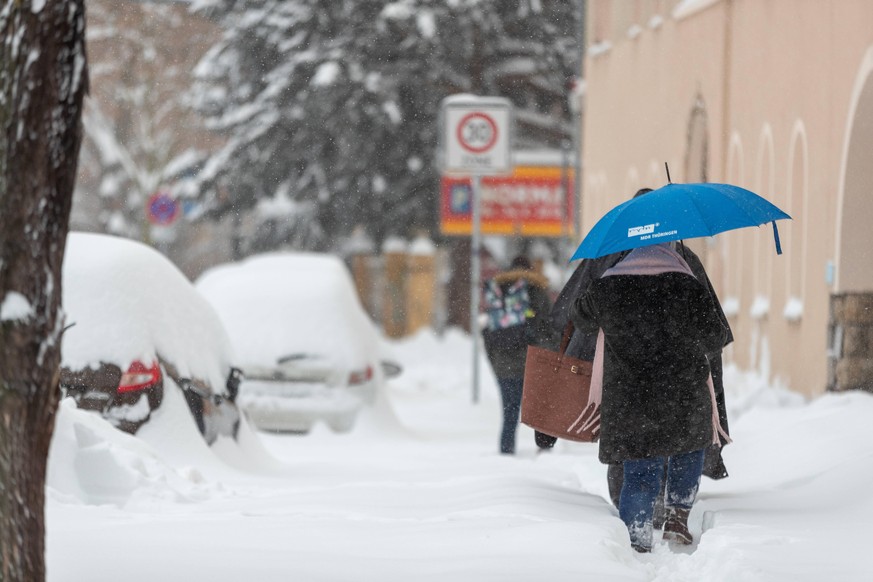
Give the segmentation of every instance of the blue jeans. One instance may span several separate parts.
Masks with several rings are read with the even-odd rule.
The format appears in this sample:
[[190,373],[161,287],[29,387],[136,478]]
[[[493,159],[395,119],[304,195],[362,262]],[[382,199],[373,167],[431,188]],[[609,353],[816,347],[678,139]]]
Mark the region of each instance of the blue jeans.
[[519,420],[522,396],[523,382],[523,377],[513,377],[511,378],[498,378],[502,401],[503,415],[503,422],[500,440],[500,452],[503,454],[514,454],[515,450],[516,432]]
[[624,479],[619,502],[619,515],[627,526],[632,544],[639,547],[650,548],[652,544],[652,522],[655,503],[660,490],[664,471],[665,461],[667,466],[665,502],[666,507],[690,509],[695,501],[703,467],[705,449],[666,457],[655,457],[624,462]]

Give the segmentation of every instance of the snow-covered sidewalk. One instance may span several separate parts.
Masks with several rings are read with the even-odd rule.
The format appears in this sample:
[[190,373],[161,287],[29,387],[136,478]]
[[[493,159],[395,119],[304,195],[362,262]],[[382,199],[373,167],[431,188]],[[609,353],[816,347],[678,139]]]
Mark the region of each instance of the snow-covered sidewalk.
[[873,397],[865,394],[826,395],[809,403],[729,368],[726,381],[734,442],[724,452],[731,478],[717,482],[705,479],[690,521],[700,542],[682,551],[659,543],[651,555],[638,555],[630,549],[625,528],[607,500],[605,469],[596,459],[596,445],[561,443],[550,453],[536,454],[531,429],[519,428],[519,455],[507,458],[496,454],[500,418],[498,393],[485,364],[480,403],[470,403],[469,339],[454,331],[441,338],[427,332],[390,346],[406,369],[350,435],[334,435],[321,426],[305,437],[266,435],[244,431],[242,444],[220,443],[213,453],[200,444],[168,397],[166,408],[138,439],[119,433],[94,416],[63,405],[50,460],[48,519],[48,572],[50,582],[187,580],[232,581],[531,581],[630,580],[650,581],[873,580],[873,562],[867,552],[869,523],[873,522],[873,462]]

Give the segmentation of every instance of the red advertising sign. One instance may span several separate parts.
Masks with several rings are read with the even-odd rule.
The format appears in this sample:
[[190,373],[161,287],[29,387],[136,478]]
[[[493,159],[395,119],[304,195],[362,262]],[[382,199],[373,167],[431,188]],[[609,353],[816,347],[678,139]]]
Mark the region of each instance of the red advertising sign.
[[[481,178],[481,229],[483,234],[552,237],[566,236],[573,233],[574,202],[572,192],[573,168],[564,171],[561,167],[547,166],[516,166],[510,176],[486,176]],[[472,191],[470,178],[460,176],[443,176],[441,186],[441,233],[448,235],[470,235],[472,230],[471,223]]]

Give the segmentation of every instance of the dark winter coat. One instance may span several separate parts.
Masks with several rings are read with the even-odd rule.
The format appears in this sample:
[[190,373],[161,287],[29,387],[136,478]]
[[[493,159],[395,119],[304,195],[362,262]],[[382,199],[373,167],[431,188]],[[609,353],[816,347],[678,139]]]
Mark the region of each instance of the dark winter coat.
[[[582,261],[565,284],[555,302],[551,313],[552,323],[558,338],[569,320],[571,306],[589,287],[595,281],[631,251],[624,251],[593,259],[586,259]],[[699,257],[690,249],[680,244],[678,251],[699,281],[704,284],[717,303],[720,320],[727,331],[724,346],[732,342],[733,338],[729,323],[720,305],[714,288]],[[592,361],[594,356],[597,333],[582,333],[577,330],[572,337],[566,353],[575,358]],[[722,420],[723,429],[727,430],[727,419],[725,410]],[[716,354],[720,360],[721,347],[717,352],[709,355],[711,362]],[[722,411],[720,405],[720,416]]]
[[528,286],[528,293],[533,316],[529,318],[525,324],[526,328],[527,343],[510,350],[497,350],[485,342],[486,352],[495,375],[499,378],[523,378],[524,374],[527,345],[535,345],[548,346],[554,341],[550,316],[551,304],[548,294],[548,281],[543,275],[531,270],[516,269],[503,272],[496,275],[494,279],[504,292],[514,283],[520,279],[526,279]]
[[704,285],[694,277],[683,273],[669,272],[657,275],[619,275],[600,278],[573,304],[570,315],[577,328],[584,333],[596,333],[600,327],[605,335],[603,391],[601,414],[600,460],[605,463],[619,463],[630,460],[673,455],[707,448],[712,443],[711,401],[706,382],[710,369],[705,353],[718,352],[725,343],[727,332],[720,319],[718,307]]
[[[570,318],[570,310],[573,302],[585,292],[593,282],[601,277],[604,272],[616,264],[631,251],[625,251],[593,259],[587,259],[582,261],[566,283],[555,302],[551,313],[552,324],[559,335]],[[734,341],[728,320],[723,311],[714,288],[699,257],[690,249],[680,243],[678,250],[699,281],[704,284],[717,305],[720,320],[726,331],[726,335],[723,347]],[[729,433],[729,428],[722,376],[722,348],[716,351],[708,354],[714,385],[720,423],[725,432]],[[587,333],[576,330],[572,337],[566,353],[571,356],[591,362],[594,356],[597,332]],[[719,479],[729,476],[721,455],[721,447],[717,445],[707,448],[703,474],[713,479]]]

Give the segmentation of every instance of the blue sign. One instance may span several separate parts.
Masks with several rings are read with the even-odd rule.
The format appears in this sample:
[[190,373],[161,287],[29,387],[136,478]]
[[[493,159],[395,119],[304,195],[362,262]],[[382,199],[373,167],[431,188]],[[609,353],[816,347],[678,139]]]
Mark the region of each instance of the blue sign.
[[472,189],[469,184],[454,184],[451,186],[450,199],[450,209],[452,214],[469,214],[471,211]]
[[175,221],[179,213],[179,206],[175,200],[165,193],[156,193],[150,197],[147,206],[148,217],[150,222],[157,225],[168,225]]

